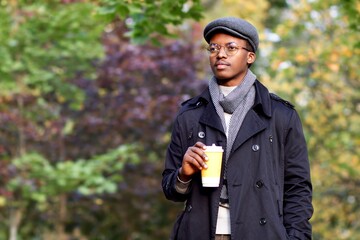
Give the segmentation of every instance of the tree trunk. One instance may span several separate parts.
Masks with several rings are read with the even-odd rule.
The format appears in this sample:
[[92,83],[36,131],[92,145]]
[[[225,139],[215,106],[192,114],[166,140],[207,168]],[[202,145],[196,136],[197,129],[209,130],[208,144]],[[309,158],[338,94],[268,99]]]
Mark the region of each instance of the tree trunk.
[[10,211],[10,229],[9,240],[17,240],[17,235],[20,223],[23,215],[23,211],[20,209],[12,208]]
[[25,129],[24,124],[23,114],[24,108],[24,102],[21,96],[17,97],[17,106],[19,110],[21,117],[18,129],[19,147],[18,152],[19,150],[18,155],[23,156],[26,152],[25,134],[24,127]]
[[67,235],[65,231],[65,224],[67,216],[67,198],[66,194],[62,194],[59,198],[59,207],[58,218],[56,221],[56,225],[57,239],[60,240],[65,240],[67,239]]

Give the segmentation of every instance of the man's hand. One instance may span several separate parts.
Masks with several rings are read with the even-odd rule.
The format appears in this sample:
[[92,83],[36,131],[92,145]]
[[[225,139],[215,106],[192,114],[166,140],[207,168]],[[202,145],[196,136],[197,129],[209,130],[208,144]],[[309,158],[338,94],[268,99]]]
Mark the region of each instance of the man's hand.
[[182,165],[182,166],[179,171],[179,178],[183,181],[188,181],[190,180],[192,175],[201,170],[204,168],[207,168],[205,161],[209,160],[204,151],[206,149],[206,145],[205,144],[201,142],[196,142],[195,145],[188,148],[183,158]]

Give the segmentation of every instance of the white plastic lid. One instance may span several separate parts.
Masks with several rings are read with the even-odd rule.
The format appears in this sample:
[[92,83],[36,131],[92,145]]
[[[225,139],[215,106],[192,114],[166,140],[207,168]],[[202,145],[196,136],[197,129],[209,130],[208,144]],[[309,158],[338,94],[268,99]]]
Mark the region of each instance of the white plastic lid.
[[215,152],[222,152],[224,151],[222,147],[223,146],[217,146],[214,144],[210,145],[212,146],[206,146],[206,151]]

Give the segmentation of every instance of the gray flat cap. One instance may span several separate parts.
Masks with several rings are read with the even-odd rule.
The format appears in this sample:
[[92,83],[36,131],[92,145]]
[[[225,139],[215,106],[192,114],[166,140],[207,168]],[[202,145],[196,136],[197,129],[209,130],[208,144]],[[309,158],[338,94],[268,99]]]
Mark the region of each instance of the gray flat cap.
[[242,19],[234,17],[223,17],[225,18],[220,18],[213,21],[208,24],[205,28],[203,34],[205,39],[208,43],[213,35],[218,32],[224,32],[230,35],[241,38],[246,40],[250,43],[256,53],[259,43],[259,39],[258,35],[257,30],[253,25],[246,21]]

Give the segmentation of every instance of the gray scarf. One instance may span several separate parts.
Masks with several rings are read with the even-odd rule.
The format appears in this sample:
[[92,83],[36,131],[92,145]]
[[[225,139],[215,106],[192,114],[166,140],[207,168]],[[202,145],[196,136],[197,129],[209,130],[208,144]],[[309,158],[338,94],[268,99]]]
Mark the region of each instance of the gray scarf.
[[[218,85],[215,76],[210,80],[209,87],[211,97],[217,113],[221,119],[224,130],[226,131],[226,127],[224,115],[224,112],[232,114],[229,125],[229,129],[228,133],[226,150],[225,161],[225,168],[224,177],[226,180],[227,166],[227,161],[229,157],[232,147],[238,132],[245,117],[247,113],[254,104],[255,94],[255,89],[254,84],[256,77],[249,69],[243,80],[240,85],[239,85],[225,97],[221,92]],[[228,199],[227,192],[226,181],[222,188],[221,195],[221,199]]]

